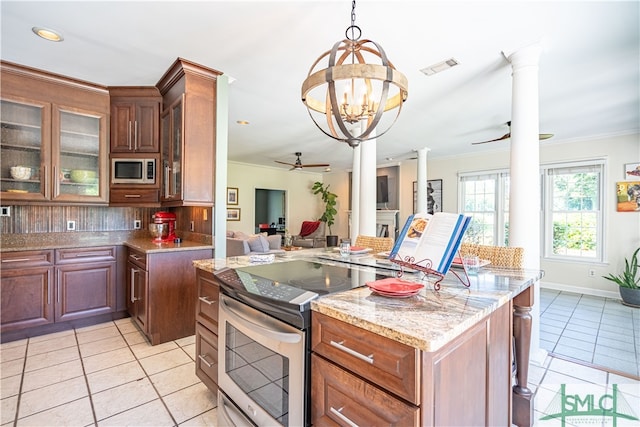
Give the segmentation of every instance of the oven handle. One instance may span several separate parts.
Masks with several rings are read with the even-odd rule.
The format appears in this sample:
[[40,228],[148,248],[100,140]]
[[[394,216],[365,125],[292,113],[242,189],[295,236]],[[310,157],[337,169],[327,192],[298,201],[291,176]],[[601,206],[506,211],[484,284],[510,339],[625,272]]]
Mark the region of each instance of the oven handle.
[[272,325],[269,325],[257,319],[251,319],[247,317],[247,315],[230,306],[227,299],[222,296],[221,301],[220,308],[232,321],[241,325],[250,330],[254,330],[258,329],[259,333],[269,338],[288,343],[297,343],[301,341],[301,337],[299,334],[274,330]]

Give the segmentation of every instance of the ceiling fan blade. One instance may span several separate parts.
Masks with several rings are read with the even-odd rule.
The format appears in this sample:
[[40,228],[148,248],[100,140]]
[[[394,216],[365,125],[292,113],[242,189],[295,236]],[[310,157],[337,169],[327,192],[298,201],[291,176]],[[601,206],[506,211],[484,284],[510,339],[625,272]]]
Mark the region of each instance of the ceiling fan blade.
[[331,165],[329,164],[303,164],[302,167],[328,167]]
[[286,165],[295,167],[295,164],[290,163],[286,162],[284,162],[276,160],[275,162],[278,163]]
[[510,138],[510,133],[507,133],[501,137],[496,139],[479,142],[470,143],[473,145],[477,145],[482,144],[499,141],[504,140]]
[[555,135],[553,134],[539,134],[539,140],[544,140],[552,138]]

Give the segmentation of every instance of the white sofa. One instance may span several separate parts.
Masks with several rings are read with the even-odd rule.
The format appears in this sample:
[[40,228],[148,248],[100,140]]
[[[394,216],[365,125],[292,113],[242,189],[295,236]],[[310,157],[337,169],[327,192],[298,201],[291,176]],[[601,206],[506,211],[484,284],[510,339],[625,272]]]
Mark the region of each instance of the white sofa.
[[269,254],[286,253],[281,247],[281,236],[278,234],[268,236],[267,233],[253,234],[248,234],[238,231],[227,231],[226,245],[227,257],[261,254]]

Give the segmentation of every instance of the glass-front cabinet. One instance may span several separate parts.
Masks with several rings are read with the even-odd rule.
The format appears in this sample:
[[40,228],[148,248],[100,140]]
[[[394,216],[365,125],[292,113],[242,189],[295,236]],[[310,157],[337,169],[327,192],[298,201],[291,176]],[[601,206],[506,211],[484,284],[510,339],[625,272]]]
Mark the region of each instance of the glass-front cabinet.
[[184,95],[163,112],[161,119],[161,138],[163,169],[162,202],[182,201],[182,167],[183,147],[184,143],[183,138],[183,105]]
[[5,98],[1,101],[1,190],[3,200],[30,201],[46,201],[80,203],[102,203],[108,201],[107,187],[108,179],[108,171],[106,139],[107,131],[107,114],[93,112],[55,104],[34,102],[22,99]]

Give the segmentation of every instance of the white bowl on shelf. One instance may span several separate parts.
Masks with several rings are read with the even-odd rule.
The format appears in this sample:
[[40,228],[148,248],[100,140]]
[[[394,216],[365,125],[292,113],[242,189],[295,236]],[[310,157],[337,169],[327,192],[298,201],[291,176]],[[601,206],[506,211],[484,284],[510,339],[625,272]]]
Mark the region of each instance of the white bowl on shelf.
[[30,167],[20,166],[14,166],[10,168],[10,174],[13,179],[20,180],[26,180],[30,179],[32,171]]

